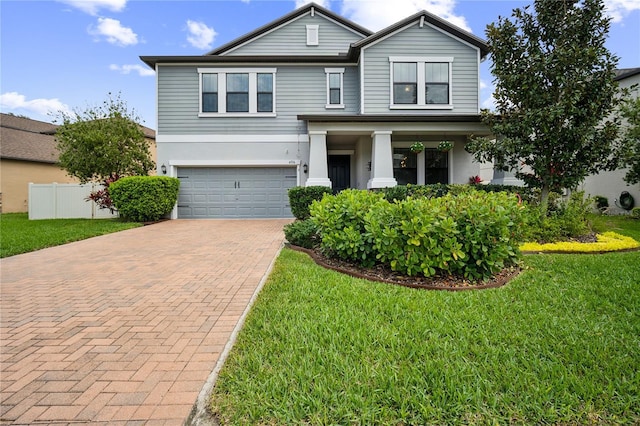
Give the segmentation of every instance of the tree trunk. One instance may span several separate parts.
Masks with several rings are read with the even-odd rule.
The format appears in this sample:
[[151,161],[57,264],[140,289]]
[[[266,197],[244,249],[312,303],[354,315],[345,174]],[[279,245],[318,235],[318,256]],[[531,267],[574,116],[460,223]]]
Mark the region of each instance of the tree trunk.
[[540,205],[543,213],[546,215],[548,208],[548,202],[550,190],[550,187],[547,185],[543,185],[542,189],[541,187],[541,192]]

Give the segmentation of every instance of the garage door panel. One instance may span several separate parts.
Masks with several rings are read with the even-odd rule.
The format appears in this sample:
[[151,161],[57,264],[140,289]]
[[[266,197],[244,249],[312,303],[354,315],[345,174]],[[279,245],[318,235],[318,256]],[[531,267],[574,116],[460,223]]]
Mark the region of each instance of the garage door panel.
[[204,168],[178,168],[178,176],[181,181],[180,191],[178,199],[178,217],[182,218],[241,217],[292,217],[288,200],[287,189],[295,186],[297,180],[294,167],[266,167],[246,168],[230,167]]

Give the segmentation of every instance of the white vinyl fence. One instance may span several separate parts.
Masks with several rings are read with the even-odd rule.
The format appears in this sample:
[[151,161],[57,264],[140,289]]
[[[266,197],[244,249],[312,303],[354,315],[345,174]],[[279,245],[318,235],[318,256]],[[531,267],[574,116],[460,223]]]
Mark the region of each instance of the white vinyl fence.
[[88,196],[95,190],[99,190],[102,186],[97,184],[59,184],[55,183],[49,184],[39,184],[29,183],[29,190],[28,215],[30,220],[45,219],[78,218],[89,218],[93,219],[112,218],[118,217],[117,211],[114,215],[107,209],[101,209],[92,201],[87,201]]

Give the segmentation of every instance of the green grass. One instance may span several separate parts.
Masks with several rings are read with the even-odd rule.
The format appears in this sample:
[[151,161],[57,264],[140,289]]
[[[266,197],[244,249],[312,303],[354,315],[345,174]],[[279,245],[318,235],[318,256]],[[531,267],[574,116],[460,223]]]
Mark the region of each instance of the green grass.
[[133,222],[126,222],[116,219],[63,219],[41,220],[28,220],[27,213],[9,213],[0,215],[0,254],[2,258],[84,239],[140,226],[141,224]]
[[[394,424],[637,424],[640,420],[640,252],[600,255],[538,255],[524,257],[525,272],[505,287],[491,290],[461,292],[421,291],[351,278],[315,265],[306,255],[285,249],[281,254],[220,375],[212,397],[212,408],[224,424]],[[618,233],[640,235],[640,222],[612,219]]]
[[631,237],[640,242],[640,220],[625,216],[620,215],[616,216],[598,215],[589,215],[589,221],[591,222],[592,226],[596,232],[602,232],[611,231],[626,235]]

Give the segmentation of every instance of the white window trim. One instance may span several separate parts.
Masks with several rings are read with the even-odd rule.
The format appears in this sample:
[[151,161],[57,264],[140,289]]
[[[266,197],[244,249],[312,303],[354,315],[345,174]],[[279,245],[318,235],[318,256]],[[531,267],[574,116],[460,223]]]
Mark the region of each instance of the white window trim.
[[[326,78],[326,102],[325,109],[345,109],[344,100],[344,76],[345,68],[325,68]],[[330,74],[340,74],[340,104],[330,104]]]
[[[199,110],[198,117],[276,117],[276,76],[277,68],[198,68],[199,88]],[[226,74],[243,73],[249,75],[249,112],[226,112]],[[218,112],[202,112],[202,74],[214,74],[218,74]],[[268,74],[272,74],[273,78],[272,112],[257,112],[257,74]]]
[[[452,69],[453,57],[433,57],[411,56],[389,56],[390,70],[390,97],[389,108],[397,110],[434,110],[453,109],[452,82]],[[417,63],[417,104],[394,104],[394,75],[393,70],[396,62]],[[425,63],[448,63],[449,79],[448,87],[449,91],[449,104],[426,104],[426,98]]]

